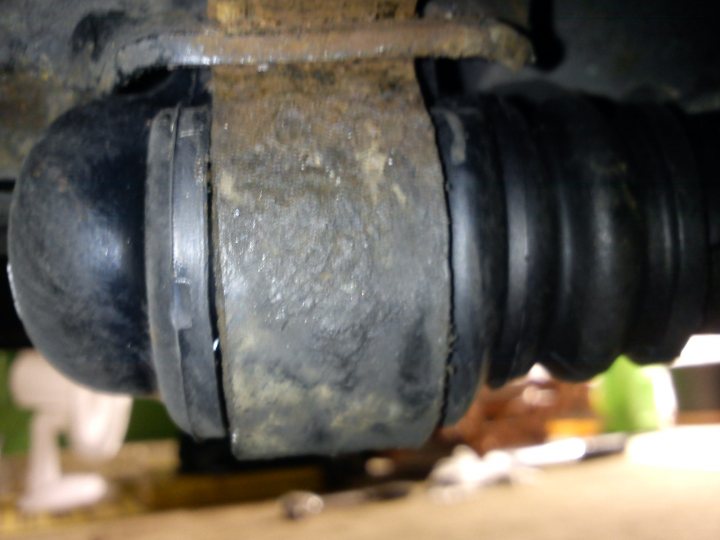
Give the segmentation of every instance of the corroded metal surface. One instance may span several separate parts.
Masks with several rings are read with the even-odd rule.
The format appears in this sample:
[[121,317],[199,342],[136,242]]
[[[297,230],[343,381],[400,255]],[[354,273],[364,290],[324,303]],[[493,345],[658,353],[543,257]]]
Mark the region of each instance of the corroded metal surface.
[[49,123],[80,99],[77,94],[63,87],[57,79],[51,77],[39,78],[26,73],[0,73],[0,147],[0,179],[13,179],[18,177],[23,161],[32,147],[39,139]]
[[[438,16],[417,20],[414,0],[209,0],[208,20],[197,16],[195,0],[180,7],[169,1],[146,3],[142,0],[124,0],[115,8],[98,9],[97,0],[62,1],[59,9],[42,8],[43,2],[11,2],[5,20],[0,20],[0,66],[6,71],[26,70],[43,81],[54,78],[66,89],[96,94],[112,91],[146,70],[165,67],[261,64],[274,62],[333,61],[375,57],[393,58],[482,56],[518,67],[530,57],[529,42],[511,26],[489,20],[497,14],[487,9],[451,18],[441,11]],[[57,11],[57,20],[50,21],[49,11]]]
[[319,27],[341,23],[359,23],[387,19],[404,19],[414,17],[416,9],[417,0],[239,0],[208,0],[208,12],[211,19],[219,21],[225,28],[235,30],[260,30],[278,28],[298,28]]
[[493,20],[432,20],[413,19],[401,21],[388,20],[299,31],[284,31],[245,33],[233,33],[211,26],[204,26],[192,31],[141,34],[116,49],[110,49],[100,63],[100,83],[103,88],[111,88],[123,77],[154,66],[167,66],[265,65],[274,63],[331,62],[373,58],[384,59],[411,59],[419,57],[443,57],[448,58],[481,57],[504,64],[512,68],[520,68],[531,59],[532,51],[529,41],[509,25]]
[[219,68],[214,71],[212,146],[217,303],[226,397],[235,453],[243,457],[270,457],[304,452],[321,454],[422,443],[439,420],[450,334],[449,315],[448,224],[441,173],[431,122],[425,110],[410,63],[364,62],[358,64],[271,66],[260,72],[255,68]]

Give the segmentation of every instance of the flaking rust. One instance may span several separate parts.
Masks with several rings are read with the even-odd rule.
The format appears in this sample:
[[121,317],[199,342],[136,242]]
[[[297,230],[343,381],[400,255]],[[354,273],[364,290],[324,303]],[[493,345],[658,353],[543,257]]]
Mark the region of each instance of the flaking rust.
[[339,62],[363,59],[411,59],[425,57],[460,58],[469,57],[480,57],[499,62],[513,69],[523,66],[533,55],[528,41],[510,26],[493,20],[469,21],[454,21],[413,19],[402,21],[386,21],[293,31],[234,33],[209,29],[191,36],[169,35],[160,40],[153,38],[138,41],[119,53],[117,62],[122,72],[140,68],[138,62],[161,60],[180,65],[191,63],[202,65],[258,65],[274,63]]
[[532,49],[528,39],[509,24],[486,17],[414,17],[409,2],[387,0],[367,3],[355,1],[321,3],[313,0],[279,0],[265,4],[259,1],[212,2],[209,7],[215,23],[185,24],[159,32],[154,27],[138,28],[122,42],[106,49],[91,71],[96,73],[101,88],[110,89],[133,74],[157,66],[185,66],[256,65],[310,63],[341,63],[355,60],[386,59],[411,61],[416,58],[455,58],[478,57],[501,63],[512,69],[518,69],[532,59]]
[[333,25],[341,22],[348,23],[370,22],[385,19],[406,19],[415,16],[416,0],[235,0],[209,0],[208,11],[211,18],[221,23],[224,28],[230,31],[257,30],[280,28],[307,28]]
[[[193,56],[201,57],[207,65],[238,65],[278,63],[344,61],[376,58],[409,59],[420,57],[436,57],[459,58],[477,56],[502,63],[513,69],[518,69],[533,58],[530,42],[514,28],[487,15],[462,17],[457,19],[444,17],[440,14],[423,19],[415,18],[415,2],[407,0],[342,0],[334,3],[321,0],[217,0],[209,4],[209,15],[220,25],[220,31],[209,29],[186,39]],[[169,54],[178,47],[167,41]]]

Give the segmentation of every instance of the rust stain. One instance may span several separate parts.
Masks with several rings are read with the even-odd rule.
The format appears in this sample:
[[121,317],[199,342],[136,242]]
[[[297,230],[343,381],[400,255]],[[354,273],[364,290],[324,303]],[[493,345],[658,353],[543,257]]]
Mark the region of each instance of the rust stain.
[[532,59],[532,49],[529,41],[511,26],[489,18],[464,18],[453,20],[415,18],[416,0],[410,0],[241,0],[210,0],[208,8],[209,16],[219,24],[219,30],[208,29],[191,39],[191,44],[206,65],[260,65],[274,63],[321,62],[376,58],[399,59],[423,57],[438,57],[457,58],[477,56],[500,62],[513,69],[518,69]]
[[0,178],[15,178],[19,174],[23,161],[33,146],[40,138],[49,124],[57,117],[81,100],[81,96],[63,86],[59,80],[44,74],[38,76],[28,73],[20,72],[16,73],[0,73],[0,149]]
[[[421,57],[443,57],[447,58],[482,57],[502,63],[513,69],[521,68],[533,57],[530,42],[510,26],[493,20],[471,21],[410,19],[401,21],[381,21],[297,32],[280,32],[239,34],[210,29],[189,38],[182,36],[177,37],[187,43],[199,63],[206,65],[260,65],[278,63],[319,62],[334,62],[361,59],[409,59]],[[186,57],[188,50],[177,47]]]
[[210,18],[216,20],[226,29],[238,31],[277,29],[281,27],[287,29],[307,28],[347,23],[356,23],[387,19],[403,19],[415,16],[416,0],[209,0],[208,11]]

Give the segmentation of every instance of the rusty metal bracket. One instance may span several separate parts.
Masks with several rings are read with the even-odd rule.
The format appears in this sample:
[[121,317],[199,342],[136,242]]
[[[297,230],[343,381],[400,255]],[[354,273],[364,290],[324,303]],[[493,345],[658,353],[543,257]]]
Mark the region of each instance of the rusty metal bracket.
[[121,81],[138,72],[156,67],[243,65],[255,65],[261,67],[271,64],[348,61],[362,59],[410,59],[422,57],[444,57],[448,58],[481,57],[504,64],[513,69],[519,68],[532,58],[532,49],[529,40],[510,25],[492,19],[478,20],[407,19],[403,20],[383,20],[318,28],[263,31],[253,30],[247,33],[239,33],[204,23],[195,28],[159,33],[155,30],[145,34],[141,32],[122,44],[108,49],[98,61],[100,88],[110,90]]

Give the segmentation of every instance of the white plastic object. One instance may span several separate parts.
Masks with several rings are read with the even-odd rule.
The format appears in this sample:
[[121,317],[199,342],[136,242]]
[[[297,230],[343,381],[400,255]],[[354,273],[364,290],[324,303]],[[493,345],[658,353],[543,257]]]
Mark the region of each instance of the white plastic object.
[[532,470],[518,463],[510,451],[495,450],[487,453],[484,457],[480,457],[472,448],[464,445],[458,445],[449,457],[439,460],[433,469],[428,479],[430,484],[429,493],[432,499],[439,503],[448,504],[460,502],[473,493],[487,486],[503,483],[523,483],[531,479]]
[[30,436],[30,445],[25,492],[19,503],[20,509],[27,513],[48,512],[62,512],[96,503],[106,495],[108,488],[106,481],[99,474],[81,474],[63,475],[61,470],[58,435],[65,433],[71,450],[85,460],[96,462],[110,459],[116,455],[122,445],[127,429],[133,400],[129,396],[104,394],[83,387],[66,378],[56,370],[36,350],[22,350],[12,364],[10,376],[10,391],[17,404],[33,411]]

